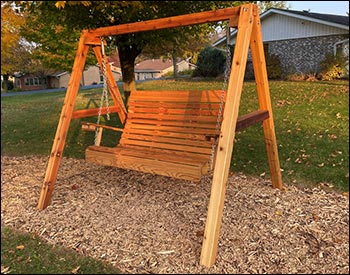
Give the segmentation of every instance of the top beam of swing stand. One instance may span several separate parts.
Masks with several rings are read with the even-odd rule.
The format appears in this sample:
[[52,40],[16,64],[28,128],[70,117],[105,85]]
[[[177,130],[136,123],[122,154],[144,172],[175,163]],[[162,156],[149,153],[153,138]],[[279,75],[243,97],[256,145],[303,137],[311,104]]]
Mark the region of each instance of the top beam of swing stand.
[[[113,26],[97,28],[98,29],[88,30],[87,38],[85,42],[86,44],[93,43],[97,42],[96,38],[108,36],[112,36],[124,34],[155,30],[193,25],[220,21],[222,20],[235,19],[239,16],[241,7],[231,7],[233,8],[228,8],[211,11],[202,12],[190,14],[157,19],[139,22],[125,24]],[[232,20],[233,22],[237,20]]]

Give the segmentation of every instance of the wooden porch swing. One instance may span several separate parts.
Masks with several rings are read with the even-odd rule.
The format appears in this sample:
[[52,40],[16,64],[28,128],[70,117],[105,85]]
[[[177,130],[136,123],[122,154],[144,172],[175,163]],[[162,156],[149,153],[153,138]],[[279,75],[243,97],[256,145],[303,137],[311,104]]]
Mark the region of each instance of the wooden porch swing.
[[[282,183],[268,83],[258,8],[253,4],[247,4],[242,6],[165,18],[82,31],[71,76],[48,164],[38,204],[38,209],[45,209],[50,203],[55,184],[69,126],[72,118],[80,118],[116,112],[124,126],[124,130],[92,123],[85,123],[84,128],[96,130],[95,145],[86,148],[86,161],[98,164],[130,169],[194,181],[199,181],[202,175],[208,173],[209,168],[213,168],[213,179],[200,263],[208,267],[214,264],[216,256],[222,217],[226,186],[234,142],[235,132],[258,122],[262,122],[273,188],[282,188]],[[132,91],[129,100],[129,107],[127,112],[110,68],[105,65],[102,37],[213,22],[229,19],[229,26],[238,29],[235,49],[226,93],[220,90],[188,91]],[[91,45],[100,65],[104,70],[106,83],[115,105],[92,109],[73,111],[87,54]],[[238,118],[238,113],[249,46],[251,51],[260,110]],[[100,146],[102,129],[122,131],[120,142],[115,148]]]

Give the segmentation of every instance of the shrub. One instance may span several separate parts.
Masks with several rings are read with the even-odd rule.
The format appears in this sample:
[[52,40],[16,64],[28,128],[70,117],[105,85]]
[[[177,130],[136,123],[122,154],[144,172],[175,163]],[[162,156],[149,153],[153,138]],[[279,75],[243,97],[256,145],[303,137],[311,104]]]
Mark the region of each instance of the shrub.
[[[8,80],[7,85],[9,86],[7,87],[8,91],[15,89],[14,88],[14,82],[12,80]],[[2,81],[2,89],[6,88],[5,87],[5,81]]]
[[214,77],[216,77],[224,73],[226,59],[226,55],[224,51],[215,48],[210,46],[207,46],[199,53],[197,63],[197,67],[195,71],[193,76]]
[[266,56],[266,66],[269,80],[270,79],[281,79],[282,77],[282,68],[280,60],[277,54],[271,54],[267,53]]
[[345,78],[346,74],[346,60],[347,60],[345,56],[342,52],[340,52],[335,55],[331,53],[326,54],[325,59],[320,62],[321,72],[320,70],[320,75],[323,80],[332,80]]

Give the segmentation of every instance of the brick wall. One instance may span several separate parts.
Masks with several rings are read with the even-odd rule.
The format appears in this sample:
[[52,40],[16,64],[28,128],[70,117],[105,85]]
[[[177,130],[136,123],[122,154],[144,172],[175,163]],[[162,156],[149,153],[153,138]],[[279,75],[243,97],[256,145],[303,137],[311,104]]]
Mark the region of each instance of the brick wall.
[[320,68],[320,63],[324,58],[327,53],[333,53],[333,45],[337,42],[346,39],[347,37],[343,35],[331,35],[333,36],[314,37],[298,39],[285,40],[268,42],[268,50],[270,54],[277,54],[280,58],[284,73],[288,74],[299,73],[315,73],[319,72]]

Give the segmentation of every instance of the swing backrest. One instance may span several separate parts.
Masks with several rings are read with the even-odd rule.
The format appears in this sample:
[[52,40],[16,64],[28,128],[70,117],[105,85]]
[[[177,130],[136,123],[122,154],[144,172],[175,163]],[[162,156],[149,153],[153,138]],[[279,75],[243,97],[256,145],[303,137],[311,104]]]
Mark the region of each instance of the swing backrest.
[[184,155],[210,157],[213,143],[213,138],[217,133],[216,128],[219,109],[220,109],[222,92],[221,90],[209,91],[163,91],[133,91],[130,96],[128,106],[128,116],[124,131],[120,141],[119,146],[142,150],[147,149],[151,149],[155,152],[170,151]]

